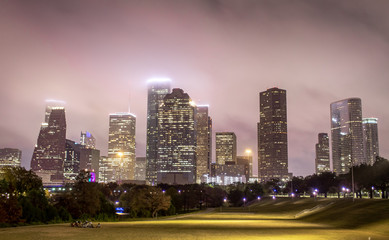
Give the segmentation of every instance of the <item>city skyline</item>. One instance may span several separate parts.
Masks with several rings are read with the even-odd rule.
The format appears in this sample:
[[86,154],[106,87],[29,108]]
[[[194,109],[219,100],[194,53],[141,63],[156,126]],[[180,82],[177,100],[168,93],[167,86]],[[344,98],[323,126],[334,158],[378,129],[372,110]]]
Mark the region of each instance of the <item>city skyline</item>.
[[[6,37],[0,40],[0,63],[1,69],[0,110],[2,114],[0,148],[16,148],[22,150],[22,166],[29,167],[33,150],[38,134],[46,99],[66,100],[67,139],[78,141],[80,132],[87,129],[96,137],[96,148],[101,150],[101,156],[107,153],[109,113],[127,111],[130,104],[131,110],[137,117],[136,135],[137,143],[136,156],[145,156],[146,143],[147,79],[154,77],[168,77],[172,79],[172,86],[184,89],[197,104],[209,104],[209,113],[213,120],[213,132],[231,131],[236,133],[238,141],[238,155],[243,155],[245,148],[252,149],[255,165],[257,160],[256,124],[258,120],[258,93],[275,86],[287,90],[288,114],[288,141],[289,171],[297,175],[308,175],[314,173],[315,145],[318,132],[330,132],[330,103],[343,99],[357,97],[362,99],[363,117],[374,117],[379,119],[379,130],[380,154],[384,157],[389,157],[389,150],[384,148],[389,142],[389,113],[386,106],[388,99],[387,65],[389,61],[388,20],[384,10],[388,8],[388,3],[364,4],[357,5],[350,1],[341,3],[300,1],[296,4],[235,3],[228,1],[222,3],[190,2],[182,3],[177,7],[169,1],[165,5],[158,2],[135,5],[120,3],[121,7],[107,10],[99,1],[90,8],[90,3],[42,3],[34,6],[27,2],[21,4],[17,1],[1,3],[0,28]],[[99,19],[102,13],[108,17]]]

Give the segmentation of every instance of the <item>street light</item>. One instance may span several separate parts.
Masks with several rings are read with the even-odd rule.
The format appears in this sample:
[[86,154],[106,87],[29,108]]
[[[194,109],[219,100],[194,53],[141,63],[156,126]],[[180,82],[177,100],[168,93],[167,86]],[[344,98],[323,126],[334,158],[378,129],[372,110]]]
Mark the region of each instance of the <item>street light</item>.
[[243,206],[245,207],[246,198],[243,198],[244,205]]

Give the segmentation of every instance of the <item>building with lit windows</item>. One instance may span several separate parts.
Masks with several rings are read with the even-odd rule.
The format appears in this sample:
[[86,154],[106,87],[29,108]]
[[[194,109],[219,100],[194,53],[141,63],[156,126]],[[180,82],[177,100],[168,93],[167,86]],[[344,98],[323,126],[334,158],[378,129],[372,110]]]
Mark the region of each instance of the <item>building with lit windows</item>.
[[79,173],[80,167],[80,151],[81,145],[70,140],[66,139],[65,153],[64,168],[64,176],[65,182],[74,182]]
[[335,102],[330,104],[331,116],[331,136],[333,171],[338,175],[347,173],[352,165],[359,165],[365,162],[363,138],[362,115],[361,98],[350,98]]
[[176,88],[164,97],[163,104],[160,106],[158,114],[158,130],[159,134],[157,164],[157,183],[178,184],[191,184],[195,183],[196,173],[196,134],[195,115],[196,107],[187,93],[185,93],[182,89]]
[[163,100],[166,94],[170,93],[170,88],[171,80],[166,78],[155,78],[147,81],[148,87],[147,112],[147,127],[146,160],[146,182],[151,185],[156,185],[157,173],[157,166],[158,144],[159,130],[158,119],[158,115],[159,109],[163,102]]
[[230,162],[225,165],[215,164],[211,164],[211,173],[210,177],[207,178],[207,183],[215,183],[219,185],[227,185],[235,183],[245,183],[248,181],[247,174],[247,165],[239,165],[232,163],[234,162]]
[[318,174],[331,171],[330,166],[329,142],[329,138],[327,133],[319,133],[318,136],[318,142],[315,146],[316,152],[315,164],[315,168],[316,174]]
[[108,157],[106,156],[100,156],[99,163],[99,173],[98,182],[103,183],[107,183],[108,181],[108,177],[113,175],[112,173],[112,169],[108,168],[109,166]]
[[90,132],[86,131],[87,132],[81,132],[80,143],[84,148],[88,148],[95,149],[96,141],[96,140]]
[[62,106],[58,106],[63,102],[50,101],[46,107],[45,122],[42,123],[36,146],[35,146],[31,162],[31,168],[37,175],[41,177],[43,182],[51,184],[54,183],[62,184],[64,179],[64,166],[66,142],[66,129],[65,108]]
[[118,182],[120,183],[124,180],[134,180],[135,176],[135,142],[136,120],[136,116],[127,112],[122,113],[113,113],[109,115],[109,131],[108,154],[108,165],[106,171],[108,175],[106,181],[109,182]]
[[3,148],[1,149],[0,150],[0,173],[1,175],[2,171],[1,169],[7,167],[20,167],[22,151],[18,149],[10,148]]
[[95,177],[98,182],[99,176],[99,168],[100,154],[100,150],[95,149],[91,148],[81,147],[80,152],[80,169],[86,171],[95,173]]
[[281,180],[285,180],[290,177],[288,170],[288,148],[287,125],[287,111],[286,90],[275,88],[271,88],[259,94],[260,101],[259,102],[260,120],[258,124],[258,178],[262,181],[267,181],[276,178]]
[[231,132],[216,132],[216,163],[220,165],[224,165],[227,163],[232,163],[236,164],[237,148],[236,137],[235,133]]
[[145,181],[146,175],[146,158],[144,157],[136,157],[135,168],[135,180],[141,181]]
[[378,130],[378,119],[376,118],[363,118],[362,121],[363,128],[364,146],[364,150],[367,164],[373,165],[376,160],[376,157],[379,156],[379,151]]
[[208,105],[197,105],[197,111],[195,116],[197,140],[196,141],[197,146],[196,151],[196,182],[201,184],[201,178],[202,176],[210,173],[210,168],[212,161],[212,119],[209,117],[208,110],[209,112]]

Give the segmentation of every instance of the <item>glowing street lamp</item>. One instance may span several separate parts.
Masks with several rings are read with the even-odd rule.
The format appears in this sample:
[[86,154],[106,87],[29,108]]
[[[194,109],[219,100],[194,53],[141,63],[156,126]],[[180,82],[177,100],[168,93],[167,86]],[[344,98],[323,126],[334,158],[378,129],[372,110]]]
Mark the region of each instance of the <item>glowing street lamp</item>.
[[244,205],[243,206],[245,207],[246,198],[243,198]]

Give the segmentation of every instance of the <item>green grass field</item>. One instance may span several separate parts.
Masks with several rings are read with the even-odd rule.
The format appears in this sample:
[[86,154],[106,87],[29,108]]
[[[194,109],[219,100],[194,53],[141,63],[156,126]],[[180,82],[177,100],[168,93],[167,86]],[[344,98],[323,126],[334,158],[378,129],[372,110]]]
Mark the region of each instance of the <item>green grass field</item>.
[[[91,239],[106,239],[110,240],[121,239],[131,240],[144,239],[219,239],[225,240],[230,239],[308,239],[342,239],[363,240],[389,239],[389,234],[381,228],[389,228],[386,212],[374,222],[369,216],[366,221],[358,217],[360,212],[354,210],[363,207],[369,214],[378,210],[388,209],[389,201],[357,202],[353,209],[348,202],[331,200],[315,201],[311,199],[297,200],[277,199],[276,201],[264,200],[254,204],[250,207],[240,208],[218,209],[214,211],[156,220],[102,223],[102,229],[91,229],[73,228],[66,224],[32,226],[0,229],[0,239],[9,240],[46,239],[70,239],[74,240]],[[337,208],[344,215],[346,210],[352,213],[350,218],[335,218],[331,216]],[[349,221],[354,218],[358,218],[350,224],[338,225],[341,220]],[[308,209],[312,210],[299,215],[303,211]],[[317,205],[321,206],[313,210]]]

